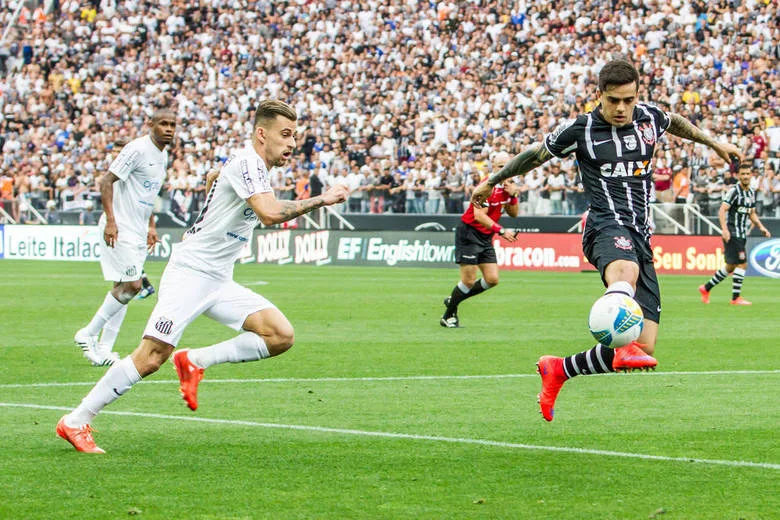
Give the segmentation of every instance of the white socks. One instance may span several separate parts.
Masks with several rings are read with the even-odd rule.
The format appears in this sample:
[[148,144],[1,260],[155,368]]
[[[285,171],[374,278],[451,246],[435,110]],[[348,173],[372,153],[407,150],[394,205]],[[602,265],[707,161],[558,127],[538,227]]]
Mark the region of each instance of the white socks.
[[190,350],[187,356],[190,362],[200,368],[206,369],[213,365],[227,362],[235,363],[260,360],[271,356],[262,337],[252,332],[244,332],[230,340],[207,347]]
[[95,336],[98,335],[105,324],[109,320],[116,314],[126,306],[119,302],[109,291],[106,296],[103,303],[90,322],[85,328],[86,333],[91,336]]
[[618,281],[614,282],[606,289],[605,294],[616,293],[620,293],[625,294],[632,298],[634,297],[635,293],[634,289],[630,283],[625,281]]
[[112,350],[124,319],[127,313],[128,305],[123,305],[121,309],[108,320],[103,327],[98,345],[99,351],[111,352]]
[[76,427],[86,424],[90,424],[94,417],[106,406],[114,401],[129,390],[133,385],[142,379],[135,366],[132,357],[128,356],[109,368],[104,375],[75,409],[65,417],[65,425],[69,427]]

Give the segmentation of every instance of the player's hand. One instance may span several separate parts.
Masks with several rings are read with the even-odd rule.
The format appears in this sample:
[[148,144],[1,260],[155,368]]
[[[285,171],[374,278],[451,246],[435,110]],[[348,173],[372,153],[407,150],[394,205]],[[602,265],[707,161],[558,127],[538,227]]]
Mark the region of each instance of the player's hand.
[[726,242],[730,241],[731,235],[729,230],[725,228],[724,228],[721,235],[724,241]]
[[474,206],[478,207],[482,207],[487,199],[490,195],[492,191],[492,187],[486,182],[484,182],[476,187],[473,192],[471,198],[471,202]]
[[339,184],[334,186],[329,189],[322,195],[322,199],[324,200],[326,205],[338,204],[346,201],[349,195],[349,189],[347,186]]
[[509,242],[513,242],[517,241],[517,235],[518,233],[516,231],[504,229],[504,233],[502,236],[505,240]]
[[744,156],[740,150],[734,145],[730,143],[717,143],[714,151],[725,161],[729,164],[733,164],[736,159],[737,163],[744,161]]
[[761,230],[762,234],[767,238],[769,238],[771,237],[771,233],[770,232],[766,227],[762,227]]
[[156,243],[160,242],[158,235],[155,228],[150,228],[148,232],[147,239],[147,249],[150,254],[152,252]]
[[117,226],[115,222],[107,222],[104,231],[104,238],[105,244],[109,247],[115,247],[116,242],[118,235],[118,230]]

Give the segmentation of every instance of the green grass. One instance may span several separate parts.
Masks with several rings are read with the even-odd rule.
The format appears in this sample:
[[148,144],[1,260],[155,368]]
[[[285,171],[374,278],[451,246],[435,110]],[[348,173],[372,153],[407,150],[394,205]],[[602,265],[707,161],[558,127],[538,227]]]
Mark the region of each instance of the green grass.
[[[438,324],[442,299],[456,282],[457,270],[238,265],[235,278],[241,283],[269,282],[250,286],[276,303],[296,327],[296,347],[281,357],[256,363],[212,367],[201,387],[198,413],[187,410],[177,391],[176,375],[168,364],[111,406],[93,423],[106,456],[81,455],[53,434],[57,419],[78,402],[105,370],[88,366],[72,341],[73,333],[91,317],[107,289],[96,264],[3,261],[0,272],[0,519],[94,518],[191,519],[407,519],[747,519],[778,519],[780,466],[777,432],[780,425],[778,341],[779,282],[748,277],[744,291],[753,307],[728,306],[730,280],[714,290],[710,306],[701,305],[696,288],[704,279],[680,276],[661,278],[664,308],[656,354],[660,364],[657,373],[579,377],[567,383],[559,398],[554,422],[546,423],[537,412],[535,362],[541,354],[570,354],[592,346],[586,327],[587,308],[602,292],[597,274],[502,273],[502,285],[461,305],[462,330],[444,330]],[[155,300],[132,302],[116,348],[124,356],[135,347]],[[181,346],[202,346],[232,337],[233,331],[202,317],[187,330]],[[157,283],[163,265],[149,263],[150,276]]]

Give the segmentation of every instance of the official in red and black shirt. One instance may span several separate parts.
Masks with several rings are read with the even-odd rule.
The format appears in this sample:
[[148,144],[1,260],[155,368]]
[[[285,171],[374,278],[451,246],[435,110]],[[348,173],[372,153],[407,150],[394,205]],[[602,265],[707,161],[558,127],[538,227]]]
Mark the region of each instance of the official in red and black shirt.
[[[519,186],[512,179],[507,179],[503,184],[495,186],[483,207],[468,206],[461,218],[461,222],[456,229],[455,238],[455,260],[460,266],[460,281],[454,288],[450,296],[445,299],[446,310],[440,321],[441,325],[448,328],[456,328],[460,325],[457,313],[458,305],[464,300],[480,293],[498,284],[499,278],[496,254],[492,243],[493,235],[498,234],[509,242],[516,241],[516,233],[500,226],[498,222],[503,212],[513,217],[517,216],[519,208],[518,199]],[[492,160],[492,167],[496,172],[509,160],[510,155],[500,151]],[[482,278],[477,279],[478,272],[482,272]]]

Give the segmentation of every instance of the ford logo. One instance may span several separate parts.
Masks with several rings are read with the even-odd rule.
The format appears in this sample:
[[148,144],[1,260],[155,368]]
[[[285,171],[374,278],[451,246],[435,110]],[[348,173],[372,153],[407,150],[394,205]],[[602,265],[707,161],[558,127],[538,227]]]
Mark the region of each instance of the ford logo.
[[760,273],[765,276],[775,278],[780,278],[780,239],[775,239],[760,243],[758,246],[753,248],[750,254],[750,264]]

